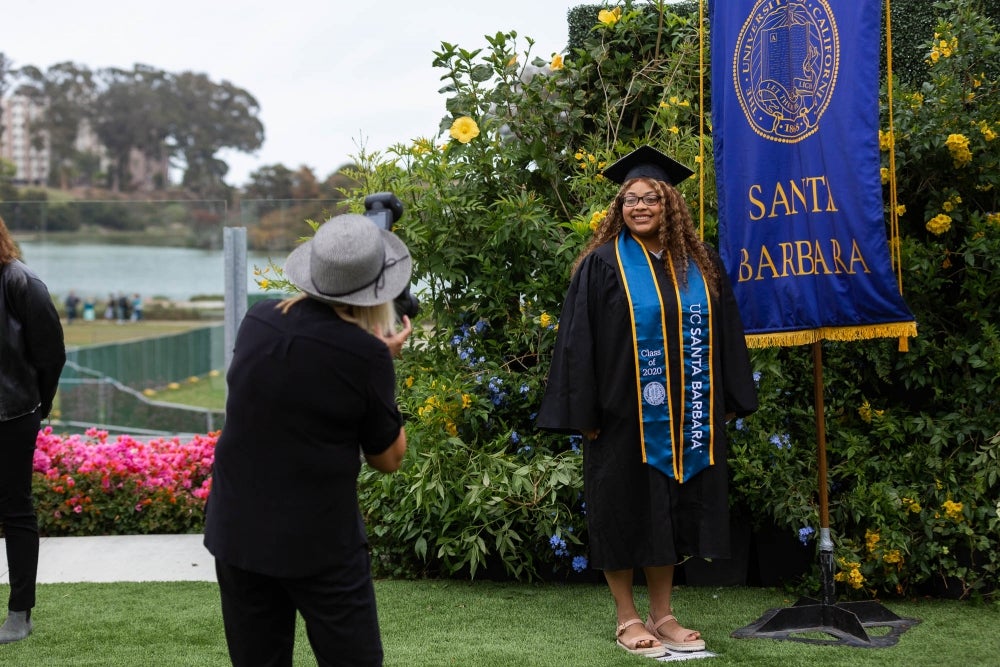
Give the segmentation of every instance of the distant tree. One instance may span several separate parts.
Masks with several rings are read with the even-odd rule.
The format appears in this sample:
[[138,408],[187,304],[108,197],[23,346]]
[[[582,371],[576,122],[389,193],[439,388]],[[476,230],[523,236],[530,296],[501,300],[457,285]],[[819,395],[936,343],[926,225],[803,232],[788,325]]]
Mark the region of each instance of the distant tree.
[[263,144],[264,128],[258,117],[259,104],[251,94],[227,81],[217,84],[201,73],[184,72],[171,78],[170,133],[173,150],[183,163],[184,173],[182,182],[184,186],[203,196],[225,194],[228,188],[223,181],[229,166],[215,155],[225,147],[246,152],[254,151]]
[[16,165],[9,161],[0,159],[0,202],[11,201],[17,197],[17,189],[13,182],[16,175]]
[[109,178],[109,186],[114,192],[130,188],[129,162],[132,150],[136,149],[148,157],[158,159],[165,155],[170,128],[169,115],[173,103],[167,73],[137,63],[132,71],[110,68],[100,71],[104,86],[95,103],[95,115],[94,128],[100,140],[106,147],[112,162]]
[[313,169],[303,164],[293,175],[292,197],[295,199],[318,199],[320,196],[320,186]]
[[276,164],[262,166],[250,174],[249,181],[245,187],[243,197],[245,199],[274,200],[293,199],[294,173],[282,164]]
[[44,72],[33,66],[27,66],[18,70],[21,81],[16,92],[27,97],[44,110],[41,121],[31,127],[32,142],[39,148],[47,138],[52,168],[49,175],[50,184],[64,189],[68,187],[75,173],[78,155],[77,140],[82,122],[92,117],[94,100],[97,96],[97,85],[91,70],[85,66],[68,61],[51,66]]

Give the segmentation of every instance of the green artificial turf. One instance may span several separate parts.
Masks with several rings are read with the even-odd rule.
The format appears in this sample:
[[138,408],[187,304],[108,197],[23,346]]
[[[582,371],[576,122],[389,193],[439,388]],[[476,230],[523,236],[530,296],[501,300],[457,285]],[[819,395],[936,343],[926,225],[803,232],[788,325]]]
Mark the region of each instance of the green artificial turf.
[[[650,659],[626,655],[613,641],[613,606],[605,586],[593,584],[541,585],[429,580],[425,581],[378,581],[376,585],[387,666],[410,667],[452,665],[499,667],[654,664]],[[34,634],[23,642],[0,646],[0,665],[7,667],[223,666],[228,664],[216,586],[211,583],[51,584],[39,585]],[[903,666],[960,665],[964,667],[986,667],[1000,664],[1000,609],[994,604],[945,600],[888,601],[885,606],[898,615],[922,621],[902,634],[897,645],[886,648],[857,648],[755,638],[734,640],[729,633],[755,621],[769,608],[789,606],[793,601],[774,589],[678,587],[673,598],[676,613],[686,625],[700,629],[715,657],[694,663],[714,667],[726,665],[831,666]],[[295,665],[315,665],[301,622],[296,645]],[[643,607],[643,589],[638,588],[639,607]],[[7,586],[0,586],[0,597],[6,598]]]

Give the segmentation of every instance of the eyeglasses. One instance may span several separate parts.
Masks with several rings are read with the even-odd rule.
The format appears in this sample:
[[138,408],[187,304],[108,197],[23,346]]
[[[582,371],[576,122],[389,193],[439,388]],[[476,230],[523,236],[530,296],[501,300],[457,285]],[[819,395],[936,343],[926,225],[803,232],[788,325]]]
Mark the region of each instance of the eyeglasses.
[[625,195],[622,199],[622,202],[625,207],[633,207],[637,205],[640,199],[648,206],[653,206],[659,204],[662,199],[660,195],[650,193],[642,196],[642,197],[632,194]]

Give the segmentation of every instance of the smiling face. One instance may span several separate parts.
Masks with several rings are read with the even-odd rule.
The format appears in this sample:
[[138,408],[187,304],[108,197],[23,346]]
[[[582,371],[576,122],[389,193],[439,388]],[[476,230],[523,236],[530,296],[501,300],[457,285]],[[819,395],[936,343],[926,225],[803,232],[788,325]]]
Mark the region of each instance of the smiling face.
[[[651,252],[658,252],[663,249],[659,239],[659,230],[663,213],[663,200],[653,182],[647,179],[639,179],[630,185],[622,195],[623,202],[622,211],[624,222],[634,237],[638,240]],[[632,199],[636,199],[634,206],[626,206],[624,201]],[[655,203],[647,203],[644,198],[656,198]]]

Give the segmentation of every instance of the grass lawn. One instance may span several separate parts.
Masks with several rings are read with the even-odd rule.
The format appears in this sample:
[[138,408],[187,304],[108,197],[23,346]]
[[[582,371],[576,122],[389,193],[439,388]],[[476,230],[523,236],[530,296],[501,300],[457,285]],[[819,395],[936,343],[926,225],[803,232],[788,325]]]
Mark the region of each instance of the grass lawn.
[[[538,585],[427,580],[423,581],[378,581],[376,587],[387,666],[409,667],[455,665],[483,667],[558,667],[583,665],[616,666],[654,664],[650,659],[630,656],[613,644],[613,605],[603,584]],[[34,634],[26,641],[0,647],[0,664],[13,667],[228,666],[216,585],[202,582],[158,583],[39,585]],[[900,616],[921,619],[921,623],[903,633],[898,644],[887,648],[862,648],[816,645],[768,639],[731,639],[729,633],[756,620],[767,609],[786,606],[793,601],[774,589],[679,587],[675,595],[676,612],[685,623],[700,629],[715,657],[702,664],[713,667],[728,665],[777,665],[781,667],[932,666],[986,667],[1000,665],[1000,608],[996,605],[945,600],[889,601],[885,606]],[[315,665],[300,621],[296,646],[295,665]],[[6,597],[8,587],[0,585],[0,596]]]
[[153,400],[217,410],[225,410],[226,388],[225,376],[220,372],[198,377],[194,383],[191,379],[175,382],[170,386],[158,389],[154,395],[149,397]]
[[89,321],[77,320],[71,325],[67,325],[64,319],[63,323],[64,339],[67,347],[74,347],[104,344],[136,340],[180,333],[196,328],[211,326],[217,323],[207,320],[176,321],[172,320],[145,320],[135,323],[130,322],[119,324],[102,320]]

